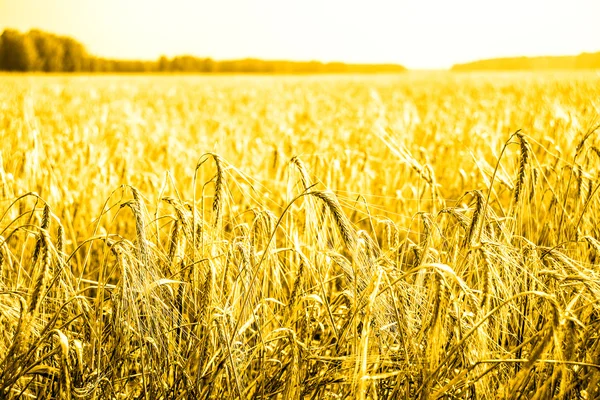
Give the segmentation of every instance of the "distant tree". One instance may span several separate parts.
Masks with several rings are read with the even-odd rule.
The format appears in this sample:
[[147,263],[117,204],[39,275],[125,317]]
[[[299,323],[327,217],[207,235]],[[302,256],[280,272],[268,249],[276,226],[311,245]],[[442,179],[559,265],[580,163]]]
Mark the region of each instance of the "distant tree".
[[169,69],[170,63],[168,58],[164,55],[162,55],[159,59],[157,63],[158,63],[158,71],[163,72],[169,71]]
[[2,58],[0,61],[0,65],[4,70],[13,71],[32,71],[38,68],[38,57],[36,48],[32,39],[27,35],[23,35],[15,30],[5,30],[1,36],[3,45]]
[[[332,72],[401,72],[406,69],[399,65],[370,65],[335,63],[326,64],[316,61],[305,62],[285,61],[269,61],[251,58],[236,60],[215,61],[209,58],[202,58],[189,55],[181,55],[170,59],[163,55],[158,60],[152,61],[106,59],[89,55],[81,43],[70,37],[59,36],[35,29],[23,34],[15,30],[7,29],[0,36],[0,70],[20,71],[71,72],[89,71],[94,72],[153,72],[157,71],[192,72],[238,72],[261,73],[309,73]],[[582,59],[581,63],[587,63],[596,56],[591,55]]]
[[96,66],[98,72],[110,72],[114,71],[112,60],[105,59],[101,58],[96,58],[95,62]]
[[39,70],[47,72],[59,72],[64,70],[63,64],[64,54],[64,48],[62,40],[55,35],[50,34],[37,30],[31,30],[28,34],[35,44],[39,59],[38,58]]
[[455,71],[486,70],[540,70],[563,69],[596,69],[600,68],[600,53],[584,53],[577,56],[558,56],[524,57],[516,57],[500,58],[480,60],[462,64],[456,64],[451,69]]
[[101,59],[97,57],[90,57],[89,62],[89,68],[90,72],[103,72],[103,70],[101,68],[102,59]]
[[121,60],[117,61],[114,61],[114,67],[115,71],[120,72],[151,72],[156,70],[156,63],[154,62],[134,60]]
[[67,72],[75,72],[84,71],[85,67],[89,65],[88,56],[86,51],[83,45],[75,40],[69,37],[62,37],[61,40],[64,48],[63,61],[63,70]]
[[210,58],[205,58],[203,61],[203,65],[201,71],[204,72],[214,72],[215,70],[216,65],[215,61]]
[[170,64],[171,64],[171,70],[175,71],[184,72],[196,72],[201,71],[202,63],[200,59],[189,55],[180,56],[174,57]]
[[576,68],[587,68],[600,69],[600,52],[598,53],[583,53],[578,56],[575,61]]

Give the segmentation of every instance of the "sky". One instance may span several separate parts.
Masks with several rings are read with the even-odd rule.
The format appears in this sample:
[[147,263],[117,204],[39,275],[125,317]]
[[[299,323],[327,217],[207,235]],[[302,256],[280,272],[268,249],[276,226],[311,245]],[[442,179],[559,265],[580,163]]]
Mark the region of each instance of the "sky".
[[363,0],[66,0],[0,0],[0,29],[13,28],[25,31],[34,28],[74,37],[85,45],[89,52],[97,56],[131,59],[155,59],[164,54],[168,56],[187,54],[220,60],[253,57],[267,59],[313,60],[370,63],[388,62],[401,64],[413,69],[430,69],[447,68],[456,63],[495,57],[529,55],[561,55],[600,51],[600,25],[597,21],[600,10],[600,0],[494,0]]

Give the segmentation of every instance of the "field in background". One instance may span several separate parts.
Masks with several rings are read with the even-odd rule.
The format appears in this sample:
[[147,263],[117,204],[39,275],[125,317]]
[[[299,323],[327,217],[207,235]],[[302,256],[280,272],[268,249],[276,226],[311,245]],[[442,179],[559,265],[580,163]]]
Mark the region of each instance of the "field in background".
[[599,396],[600,366],[598,340],[600,232],[599,227],[600,141],[597,135],[600,75],[593,72],[451,74],[413,72],[400,75],[262,76],[0,76],[0,397],[123,398],[390,398],[441,397],[455,398],[536,397],[593,398]]

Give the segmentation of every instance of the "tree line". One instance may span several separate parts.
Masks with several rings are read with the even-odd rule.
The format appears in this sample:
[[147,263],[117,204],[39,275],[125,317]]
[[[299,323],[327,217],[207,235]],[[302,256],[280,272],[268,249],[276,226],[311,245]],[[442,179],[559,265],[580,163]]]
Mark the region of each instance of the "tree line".
[[329,73],[352,72],[360,73],[391,72],[402,72],[406,70],[403,66],[395,64],[348,64],[339,62],[325,63],[317,61],[300,62],[296,61],[269,61],[257,59],[248,59],[221,61],[187,55],[178,56],[170,58],[163,56],[156,60],[150,61],[107,59],[89,54],[84,45],[70,37],[57,35],[35,29],[25,33],[12,29],[6,29],[0,37],[0,70],[7,71],[76,72],[189,72],[220,73],[235,72],[264,73]]
[[567,70],[572,69],[600,69],[600,52],[595,53],[584,53],[573,56],[552,56],[530,57],[513,57],[499,58],[480,60],[462,64],[457,64],[452,67],[452,70],[457,71],[490,70],[558,70],[563,69]]

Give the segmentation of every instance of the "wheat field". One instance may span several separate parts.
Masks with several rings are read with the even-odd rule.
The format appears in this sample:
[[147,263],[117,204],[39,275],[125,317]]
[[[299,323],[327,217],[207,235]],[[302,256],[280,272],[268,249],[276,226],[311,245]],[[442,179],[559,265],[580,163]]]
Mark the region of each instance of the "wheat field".
[[411,72],[399,75],[245,76],[144,75],[1,75],[0,86],[0,398],[115,399],[276,399],[549,398],[582,399],[600,398],[600,270],[600,204],[599,73],[593,72],[490,73]]

